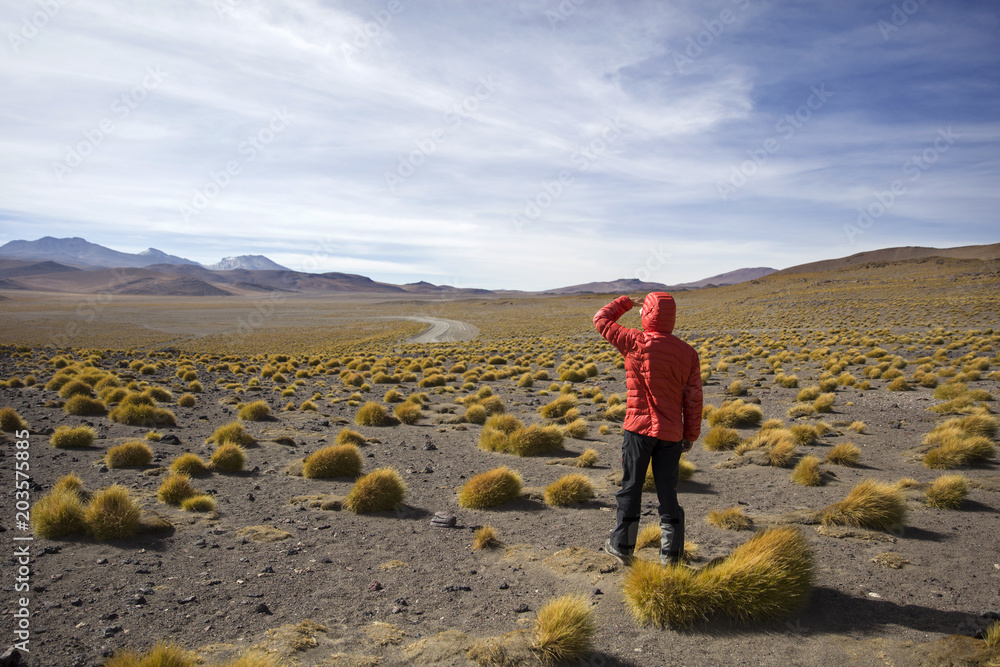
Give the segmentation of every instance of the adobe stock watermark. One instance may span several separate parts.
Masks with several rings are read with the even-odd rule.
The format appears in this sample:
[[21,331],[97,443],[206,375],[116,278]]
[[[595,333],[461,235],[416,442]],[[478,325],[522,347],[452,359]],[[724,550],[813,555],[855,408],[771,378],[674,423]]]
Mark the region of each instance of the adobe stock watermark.
[[[676,51],[671,52],[674,64],[678,73],[685,74],[685,68],[690,66],[705,53],[737,18],[737,14],[732,10],[727,8],[720,11],[716,18],[702,20],[703,30],[691,35],[687,39],[683,53]],[[745,11],[750,5],[750,0],[731,0],[739,11]]]
[[642,282],[647,282],[650,278],[653,272],[657,271],[663,268],[671,258],[672,254],[664,249],[664,247],[661,243],[658,247],[649,249],[645,262],[633,271],[633,277]]
[[401,0],[390,0],[383,9],[372,12],[372,20],[365,22],[363,26],[357,29],[351,42],[342,41],[340,47],[345,59],[350,63],[354,57],[378,42],[383,33],[391,24],[396,16],[400,14],[405,7]]
[[194,189],[189,202],[179,203],[179,213],[186,224],[203,211],[224,191],[230,186],[234,178],[242,173],[243,167],[252,161],[276,139],[291,123],[294,118],[284,106],[281,110],[275,110],[267,123],[256,132],[248,136],[237,146],[237,154],[245,159],[234,158],[227,161],[223,167],[216,171],[210,171],[208,179],[199,187]]
[[83,139],[72,145],[66,146],[64,160],[52,162],[53,173],[60,183],[70,174],[84,163],[107,138],[149,97],[150,93],[161,85],[166,74],[159,66],[149,66],[140,83],[127,92],[115,98],[110,107],[110,114],[98,121],[94,127],[82,131]]
[[20,54],[22,48],[30,41],[39,35],[60,12],[68,0],[37,0],[38,10],[23,18],[16,31],[8,32],[8,42],[15,55]]
[[554,28],[559,24],[564,22],[576,13],[578,7],[584,4],[587,0],[561,0],[555,10],[546,10],[545,15],[548,20],[550,28]]
[[50,339],[48,344],[57,348],[69,346],[72,339],[81,333],[82,329],[80,322],[92,323],[107,307],[114,299],[114,291],[117,287],[124,286],[134,279],[125,274],[121,268],[111,269],[110,277],[107,284],[98,292],[81,297],[74,311],[77,320],[68,320],[65,324],[61,333],[54,334]]
[[946,129],[937,129],[937,135],[923,151],[913,155],[902,164],[901,170],[906,179],[894,179],[886,190],[874,192],[872,201],[866,206],[857,208],[858,216],[854,223],[846,223],[843,228],[849,243],[854,243],[857,236],[864,234],[875,222],[889,211],[899,198],[907,193],[907,184],[917,182],[924,173],[933,167],[944,153],[950,149],[961,135],[955,133],[950,126]]
[[911,16],[917,13],[929,0],[904,0],[903,2],[892,5],[892,11],[888,20],[880,19],[876,25],[882,36],[884,41],[888,41],[891,34],[898,31],[907,24]]
[[442,114],[442,125],[436,128],[420,139],[414,141],[415,148],[408,153],[400,154],[395,169],[384,171],[383,176],[385,184],[393,193],[438,151],[439,147],[462,126],[465,121],[473,117],[474,113],[497,91],[497,84],[491,75],[480,77],[473,93],[454,104]]
[[749,159],[731,168],[728,181],[718,181],[716,185],[720,198],[725,202],[747,183],[771,157],[781,149],[783,141],[787,142],[812,118],[814,113],[822,109],[833,93],[827,89],[825,83],[818,87],[812,86],[807,100],[793,112],[783,116],[775,123],[774,130],[776,134],[764,140],[759,148],[746,150]]
[[536,221],[554,202],[560,198],[579,173],[586,172],[596,161],[602,157],[627,129],[626,124],[617,116],[615,119],[607,121],[600,133],[585,145],[579,146],[569,159],[573,169],[561,169],[555,178],[543,182],[534,196],[528,198],[522,211],[512,215],[511,219],[516,232],[522,232],[526,226]]

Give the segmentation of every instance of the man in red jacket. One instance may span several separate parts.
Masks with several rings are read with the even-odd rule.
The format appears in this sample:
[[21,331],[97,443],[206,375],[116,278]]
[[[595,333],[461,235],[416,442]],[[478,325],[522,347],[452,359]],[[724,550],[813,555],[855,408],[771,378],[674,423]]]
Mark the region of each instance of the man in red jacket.
[[700,434],[702,415],[702,391],[700,362],[697,352],[688,344],[672,334],[675,322],[676,305],[670,294],[654,291],[646,296],[640,312],[643,330],[626,328],[617,323],[618,319],[637,304],[627,296],[618,297],[595,314],[594,323],[598,331],[625,357],[627,399],[622,456],[623,477],[621,490],[616,494],[618,503],[617,524],[603,547],[625,565],[631,564],[640,519],[642,490],[647,469],[651,462],[658,497],[661,532],[660,560],[662,564],[679,563],[683,557],[684,535],[684,512],[678,502],[676,490],[681,453],[689,451]]

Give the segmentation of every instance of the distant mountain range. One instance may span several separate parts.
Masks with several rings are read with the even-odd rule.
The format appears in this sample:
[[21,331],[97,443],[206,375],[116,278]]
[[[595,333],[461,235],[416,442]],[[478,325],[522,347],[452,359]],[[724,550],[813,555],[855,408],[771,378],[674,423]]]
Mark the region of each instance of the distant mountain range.
[[[47,236],[34,241],[16,240],[0,246],[0,257],[23,259],[41,259],[68,264],[72,266],[85,266],[115,268],[140,268],[160,264],[205,266],[191,260],[166,253],[152,247],[139,253],[124,253],[90,242],[78,237],[60,239]],[[245,255],[236,257],[228,257],[215,264],[204,267],[213,270],[232,270],[237,269],[260,270],[290,270],[261,255]]]
[[[45,237],[34,241],[12,241],[0,247],[0,290],[28,290],[73,293],[102,293],[171,296],[203,296],[248,295],[266,293],[379,293],[403,296],[410,294],[434,294],[451,297],[469,297],[517,293],[509,290],[466,289],[428,283],[423,281],[402,285],[379,282],[364,276],[334,272],[317,274],[295,271],[282,266],[261,255],[229,257],[209,266],[151,248],[139,253],[124,253],[78,238],[60,239]],[[943,249],[914,247],[891,248],[855,254],[848,257],[795,266],[778,271],[768,267],[744,268],[696,281],[672,286],[630,279],[575,285],[541,292],[545,294],[633,294],[652,291],[678,291],[725,286],[759,279],[774,273],[799,273],[841,269],[873,262],[888,262],[935,257],[988,260],[1000,259],[1000,244]]]

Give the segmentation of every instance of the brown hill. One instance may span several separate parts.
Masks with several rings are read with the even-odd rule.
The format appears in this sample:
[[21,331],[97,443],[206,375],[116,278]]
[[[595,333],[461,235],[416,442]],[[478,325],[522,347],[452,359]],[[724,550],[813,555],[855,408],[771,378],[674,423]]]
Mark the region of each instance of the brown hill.
[[776,272],[780,274],[806,273],[833,270],[874,262],[893,262],[938,257],[961,259],[993,260],[1000,259],[1000,243],[995,244],[967,246],[948,248],[937,248],[909,246],[883,249],[858,253],[844,258],[826,260],[793,266]]

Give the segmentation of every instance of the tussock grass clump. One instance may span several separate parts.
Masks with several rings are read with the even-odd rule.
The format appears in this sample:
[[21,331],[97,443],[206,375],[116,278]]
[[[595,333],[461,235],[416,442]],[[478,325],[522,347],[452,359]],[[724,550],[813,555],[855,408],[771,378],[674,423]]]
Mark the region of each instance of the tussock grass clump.
[[131,396],[137,396],[133,394],[121,400],[117,406],[108,415],[110,420],[124,425],[150,427],[165,426],[176,426],[176,417],[170,410],[143,403],[127,402]]
[[588,448],[577,457],[576,466],[583,468],[590,468],[597,464],[599,460],[599,455],[597,451],[591,448]]
[[985,642],[988,647],[993,650],[997,650],[1000,649],[1000,621],[995,621],[984,631],[983,636]]
[[80,416],[99,416],[107,413],[107,409],[105,405],[101,400],[78,394],[67,400],[63,407],[64,411],[69,415]]
[[818,398],[822,392],[821,391],[819,385],[802,388],[798,393],[796,399],[799,402],[811,402]]
[[50,439],[50,446],[61,449],[68,448],[83,448],[92,446],[96,433],[94,429],[85,425],[77,427],[71,427],[63,425],[56,428]]
[[532,425],[525,428],[519,429],[509,435],[509,453],[515,454],[519,456],[540,456],[553,453],[561,448],[565,437],[562,429],[555,425],[546,426]]
[[794,441],[800,445],[811,445],[817,443],[821,435],[820,431],[814,425],[806,424],[795,424],[788,428]]
[[627,405],[623,403],[611,404],[610,402],[604,412],[604,418],[609,421],[623,422],[627,411]]
[[184,511],[199,512],[207,512],[214,511],[216,507],[216,503],[213,497],[207,494],[199,494],[197,493],[184,499],[180,503],[181,507]]
[[177,403],[179,407],[186,407],[184,408],[194,407],[197,403],[197,398],[194,394],[190,393],[185,393],[180,396]]
[[467,422],[475,424],[484,424],[489,416],[485,407],[478,404],[473,404],[467,408],[464,417]]
[[582,439],[586,437],[589,431],[589,424],[584,418],[577,418],[563,426],[563,432],[567,438]]
[[791,480],[795,483],[802,486],[818,486],[822,483],[822,479],[819,466],[819,459],[811,454],[801,459],[794,469],[791,475]]
[[376,511],[386,511],[394,509],[402,502],[406,491],[406,486],[398,472],[391,468],[387,467],[375,470],[357,480],[344,501],[344,507],[356,513]]
[[239,421],[233,421],[217,428],[207,442],[214,443],[219,446],[227,444],[233,444],[243,447],[249,447],[256,444],[255,438],[247,432]]
[[149,386],[142,393],[147,396],[148,396],[156,401],[165,402],[173,400],[173,395],[168,389],[158,386]]
[[134,440],[110,448],[106,453],[104,459],[106,465],[110,468],[137,467],[149,465],[153,457],[153,451],[149,445],[142,441]]
[[800,531],[793,527],[780,527],[759,532],[716,565],[694,572],[682,566],[663,567],[647,561],[636,561],[627,574],[624,584],[625,597],[637,621],[656,625],[683,628],[718,615],[724,615],[740,621],[760,621],[784,617],[802,606],[808,597],[812,587],[813,567],[811,550]]
[[476,530],[472,546],[473,550],[495,549],[503,545],[499,539],[495,530],[492,525],[488,524]]
[[92,388],[89,384],[80,380],[72,380],[60,386],[58,392],[59,398],[68,399],[74,396],[80,395],[89,397],[93,395]]
[[174,473],[183,474],[191,476],[203,475],[210,472],[208,464],[196,454],[188,452],[177,457],[170,465],[170,471]]
[[735,506],[720,510],[714,510],[710,511],[706,518],[708,523],[722,529],[729,530],[750,530],[753,525],[751,518],[745,514],[740,506]]
[[569,394],[561,394],[558,398],[540,408],[539,412],[543,418],[556,420],[564,417],[566,414],[575,409],[578,403],[576,396]]
[[740,437],[739,432],[734,429],[724,426],[719,425],[711,427],[705,436],[702,441],[703,448],[709,451],[718,451],[735,449],[740,444]]
[[837,444],[827,454],[826,461],[830,463],[850,467],[855,467],[860,463],[861,451],[857,446],[849,442]]
[[161,641],[148,651],[142,654],[126,649],[116,652],[113,657],[104,663],[104,667],[195,667],[198,663],[195,656],[172,644],[168,644]]
[[594,497],[595,491],[592,481],[584,475],[577,473],[572,473],[564,476],[547,486],[544,492],[544,501],[546,505],[557,507],[566,506],[587,501]]
[[394,410],[394,415],[401,423],[409,425],[416,424],[423,415],[420,404],[409,402],[405,402],[396,406]]
[[366,443],[366,440],[364,436],[358,432],[345,427],[337,435],[336,441],[337,445],[352,444],[360,447]]
[[837,396],[833,393],[823,393],[813,403],[812,405],[816,413],[828,413],[833,412],[833,406]]
[[942,475],[935,480],[926,492],[926,504],[932,507],[944,509],[959,509],[968,493],[968,484],[966,478],[961,475]]
[[886,387],[887,391],[910,391],[913,389],[906,380],[905,377],[895,377]]
[[906,512],[905,500],[900,487],[868,479],[861,482],[854,487],[844,499],[825,508],[822,518],[823,525],[846,525],[875,530],[890,531],[902,529],[905,524]]
[[589,601],[581,595],[566,595],[550,601],[539,610],[535,623],[533,647],[543,662],[548,664],[561,663],[581,659],[591,652],[591,641],[597,629]]
[[173,473],[162,482],[157,492],[157,497],[162,503],[173,505],[178,505],[185,499],[192,496],[197,495],[198,491],[191,485],[189,476],[182,473]]
[[238,419],[246,421],[262,421],[270,418],[270,407],[266,401],[261,400],[257,400],[243,406],[238,413]]
[[74,472],[70,472],[59,479],[53,487],[53,491],[68,491],[79,494],[83,494],[84,488],[82,479]]
[[232,442],[227,442],[222,444],[215,450],[210,458],[212,469],[218,472],[229,473],[239,472],[244,468],[246,460],[246,456],[242,447]]
[[461,507],[473,509],[479,509],[501,505],[517,498],[521,493],[523,482],[521,474],[505,466],[502,466],[477,475],[468,480],[459,493],[458,502]]
[[98,540],[103,541],[118,539],[127,539],[133,536],[138,529],[141,512],[139,505],[124,486],[116,484],[96,492],[85,507],[85,518],[89,532]]
[[763,413],[760,407],[754,404],[744,403],[742,399],[724,402],[720,407],[712,411],[707,418],[710,426],[723,426],[733,428],[749,427],[759,425],[763,419]]
[[933,469],[949,469],[962,466],[974,465],[992,458],[995,452],[995,448],[990,439],[984,436],[974,435],[962,428],[962,419],[942,423],[924,437],[924,444],[938,445],[925,453],[922,460],[925,467]]
[[303,468],[303,476],[309,478],[349,477],[354,478],[360,476],[362,469],[362,458],[359,448],[353,444],[327,446],[309,455],[305,460]]
[[38,500],[31,509],[31,522],[35,536],[51,539],[56,539],[85,533],[87,527],[84,510],[80,495],[76,490],[68,488],[54,488],[51,492]]
[[376,427],[388,425],[390,422],[387,410],[384,406],[379,403],[370,400],[360,407],[355,416],[355,424],[362,426],[369,426]]
[[8,407],[0,408],[0,430],[7,432],[13,432],[28,429],[28,423],[17,413],[15,409]]

